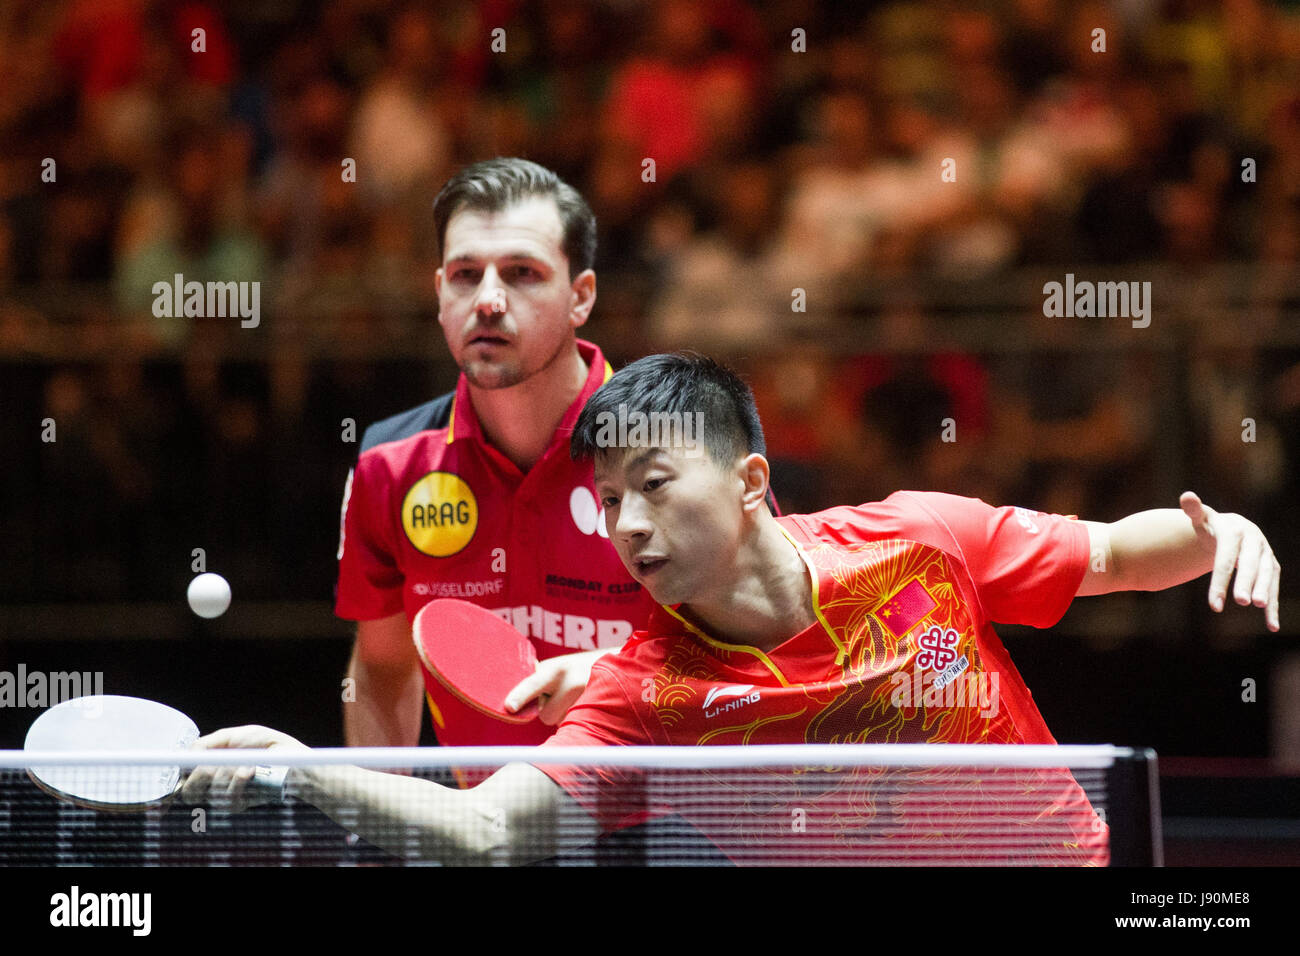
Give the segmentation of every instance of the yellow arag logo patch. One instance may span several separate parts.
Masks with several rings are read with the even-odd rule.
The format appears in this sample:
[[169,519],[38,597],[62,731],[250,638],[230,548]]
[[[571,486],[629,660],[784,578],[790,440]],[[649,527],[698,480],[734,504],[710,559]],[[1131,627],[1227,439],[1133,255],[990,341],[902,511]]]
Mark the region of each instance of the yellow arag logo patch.
[[401,515],[403,527],[409,541],[421,552],[432,557],[446,557],[461,551],[471,540],[477,527],[478,513],[476,498],[467,483],[457,475],[448,472],[434,471],[424,476],[409,489],[403,502]]

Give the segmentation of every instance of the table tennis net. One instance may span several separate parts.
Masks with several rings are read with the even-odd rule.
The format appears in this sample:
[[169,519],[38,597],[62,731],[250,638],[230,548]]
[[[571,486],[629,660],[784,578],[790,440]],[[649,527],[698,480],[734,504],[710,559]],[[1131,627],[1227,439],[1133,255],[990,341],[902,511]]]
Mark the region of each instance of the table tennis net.
[[[290,767],[288,794],[282,801],[235,811],[221,795],[192,806],[181,797],[135,813],[74,804],[46,792],[28,771],[55,763],[89,777],[105,803],[134,794],[141,774],[169,773],[178,764],[183,777],[196,763],[227,767],[269,762],[266,751],[231,751],[49,755],[0,750],[0,866],[328,866],[476,864],[577,865],[743,865],[960,866],[1157,865],[1162,861],[1154,753],[1108,746],[810,745],[775,747],[717,747],[325,749],[277,756],[273,763]],[[308,772],[331,775],[326,799],[300,784]]]

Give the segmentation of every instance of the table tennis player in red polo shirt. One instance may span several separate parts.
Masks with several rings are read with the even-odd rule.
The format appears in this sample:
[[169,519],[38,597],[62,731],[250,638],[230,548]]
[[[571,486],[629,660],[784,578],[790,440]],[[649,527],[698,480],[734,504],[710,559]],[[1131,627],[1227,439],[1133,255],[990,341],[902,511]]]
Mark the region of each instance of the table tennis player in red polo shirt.
[[[593,833],[635,823],[650,813],[676,811],[691,822],[691,809],[619,799],[638,788],[634,770],[546,765],[543,754],[554,746],[593,745],[900,742],[1055,743],[990,624],[995,621],[1051,626],[1076,596],[1172,587],[1210,572],[1208,601],[1222,612],[1230,587],[1235,603],[1262,608],[1267,629],[1277,632],[1279,565],[1260,528],[1239,515],[1217,512],[1186,491],[1177,508],[1144,511],[1108,524],[1009,508],[945,494],[898,492],[881,502],[777,519],[765,508],[768,462],[754,450],[759,427],[751,393],[733,374],[704,358],[660,355],[633,362],[591,397],[574,426],[573,457],[592,460],[610,537],[624,564],[660,605],[645,630],[594,664],[586,690],[532,764],[510,764],[470,791],[356,768],[316,767],[291,770],[288,789],[392,852],[451,862],[541,858],[556,848],[540,819],[584,820]],[[856,820],[878,851],[897,845],[901,861],[917,862],[917,846],[931,854],[924,862],[1099,864],[1107,862],[1106,828],[1068,772],[1011,771],[1014,788],[993,788],[973,805],[994,810],[1018,833],[1042,834],[1035,846],[1006,850],[974,841],[982,824],[959,806],[892,787],[878,797],[878,777],[846,778],[852,813],[840,793],[820,808],[817,793],[772,787],[822,825],[839,827],[852,842]],[[763,792],[720,834],[696,824],[721,847],[787,845],[789,807]],[[265,728],[243,726],[202,738],[203,747],[302,747],[296,740]],[[192,774],[187,800],[240,782],[228,769]],[[646,414],[678,419],[666,438],[624,428],[621,423]],[[390,824],[404,812],[416,814],[417,839]],[[882,819],[894,840],[875,841]],[[686,421],[703,424],[687,442]]]
[[[592,488],[590,463],[570,459],[567,437],[585,401],[611,373],[598,347],[575,338],[595,303],[595,220],[581,196],[547,169],[516,158],[473,164],[448,181],[433,205],[442,263],[436,274],[440,325],[461,373],[455,392],[368,427],[344,497],[336,613],[359,624],[349,671],[357,697],[344,705],[346,741],[351,745],[398,746],[418,743],[423,689],[440,744],[532,744],[546,738],[585,685],[593,659],[621,645],[645,620],[652,603],[623,567],[610,543]],[[537,697],[542,721],[523,725],[498,721],[463,704],[421,669],[411,636],[411,621],[424,603],[439,597],[461,597],[496,612],[533,640],[540,661],[536,675],[520,685],[512,702],[517,708]]]

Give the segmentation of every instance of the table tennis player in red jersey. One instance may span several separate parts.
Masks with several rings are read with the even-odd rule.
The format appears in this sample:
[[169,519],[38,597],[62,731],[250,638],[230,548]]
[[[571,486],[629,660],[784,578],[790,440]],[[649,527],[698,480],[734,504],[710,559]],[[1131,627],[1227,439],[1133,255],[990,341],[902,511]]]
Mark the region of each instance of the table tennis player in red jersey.
[[[1235,568],[1234,600],[1263,608],[1268,629],[1277,631],[1279,566],[1259,527],[1238,515],[1217,512],[1185,492],[1178,508],[1146,511],[1106,524],[988,504],[947,494],[898,492],[884,501],[777,519],[763,505],[768,478],[767,460],[752,451],[759,424],[748,387],[709,359],[660,355],[633,362],[591,397],[574,425],[573,457],[592,460],[611,539],[626,566],[662,606],[620,652],[597,660],[585,692],[544,747],[572,745],[820,743],[855,742],[1056,743],[990,624],[996,621],[1051,627],[1076,596],[1170,587],[1210,572],[1209,604],[1221,612]],[[627,772],[513,764],[465,792],[353,768],[315,768],[291,772],[291,790],[331,815],[359,814],[356,831],[398,853],[402,842],[384,830],[407,807],[419,806],[420,857],[462,862],[547,852],[535,822],[557,811],[585,810],[594,831],[637,822],[604,812],[636,778]],[[1013,771],[1018,799],[1002,822],[1046,834],[1031,858],[1037,863],[1098,865],[1107,862],[1105,829],[1072,777],[1064,771]],[[1019,862],[990,850],[961,853],[979,824],[955,810],[915,804],[897,791],[881,807],[868,786],[854,788],[861,820],[888,818],[901,861],[916,862],[916,848],[947,849],[942,859],[981,863]],[[249,726],[222,731],[202,740],[204,746],[302,746],[279,733]],[[778,826],[788,830],[789,814],[759,801],[751,827],[740,826],[718,840],[761,841]],[[680,412],[679,440],[636,441],[637,432],[612,423]],[[702,448],[685,442],[687,414],[703,421]],[[213,774],[207,770],[192,777],[186,795],[202,796]],[[958,681],[997,693],[947,695]],[[231,785],[231,774],[218,772],[217,787]],[[832,823],[852,828],[852,819],[842,814]]]
[[[584,402],[612,373],[598,347],[575,338],[595,304],[595,218],[580,194],[542,166],[519,159],[497,159],[470,165],[447,182],[433,204],[441,267],[436,272],[440,324],[460,374],[455,392],[368,427],[344,497],[336,614],[359,623],[348,674],[355,680],[356,700],[344,704],[345,736],[349,745],[412,746],[419,741],[423,688],[440,744],[534,744],[547,737],[583,688],[594,658],[621,645],[645,620],[653,603],[626,571],[608,542],[592,489],[590,463],[570,459],[567,437]],[[522,725],[494,719],[470,708],[420,669],[410,625],[420,606],[440,596],[463,598],[494,611],[532,639],[539,659],[537,673],[516,688],[515,707],[539,698],[542,720]]]

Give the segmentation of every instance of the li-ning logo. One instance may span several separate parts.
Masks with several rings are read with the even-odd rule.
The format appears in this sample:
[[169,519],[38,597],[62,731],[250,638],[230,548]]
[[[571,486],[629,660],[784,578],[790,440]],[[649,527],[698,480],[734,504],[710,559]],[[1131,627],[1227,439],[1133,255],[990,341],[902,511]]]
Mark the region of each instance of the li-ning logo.
[[[711,718],[737,709],[760,700],[760,692],[754,689],[754,685],[730,685],[712,689],[706,696],[703,705],[704,714],[706,718]],[[711,705],[724,698],[730,698],[712,710],[709,709]]]

